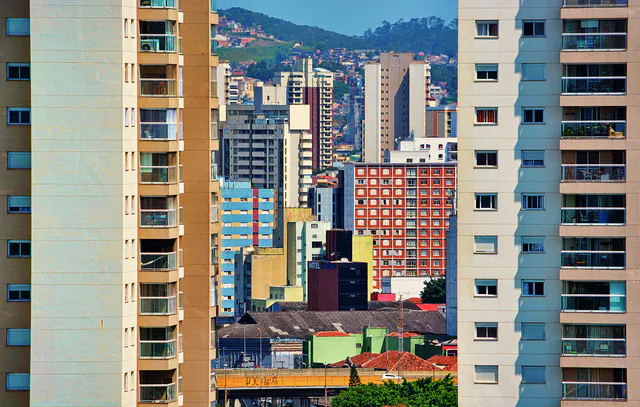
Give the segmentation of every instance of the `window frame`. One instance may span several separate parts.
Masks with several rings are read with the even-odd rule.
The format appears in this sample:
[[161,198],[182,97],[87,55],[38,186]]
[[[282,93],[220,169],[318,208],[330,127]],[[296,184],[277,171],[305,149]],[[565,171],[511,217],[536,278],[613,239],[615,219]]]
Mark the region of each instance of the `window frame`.
[[[544,297],[546,296],[546,292],[545,281],[543,280],[522,280],[521,283],[521,296],[526,297]],[[525,285],[527,285],[528,284],[532,284],[533,289],[533,293],[525,293]],[[542,284],[542,292],[541,294],[537,293],[536,287],[538,287],[538,284]]]
[[[546,81],[546,64],[544,63],[522,63],[521,66],[521,81]],[[542,78],[533,78],[525,77],[525,67],[528,66],[532,68],[535,64],[537,66],[541,65],[542,67]]]
[[[475,63],[475,82],[499,82],[499,63]],[[478,74],[483,73],[487,76],[484,78],[480,78]],[[489,77],[491,72],[495,72],[495,78]],[[493,68],[495,66],[495,70],[487,68]],[[442,145],[440,145],[440,149],[442,149]],[[487,69],[478,69],[480,68],[485,68]]]
[[[545,323],[529,322],[522,322],[520,332],[521,330],[521,340],[526,341],[542,341],[546,340],[546,328]],[[541,326],[542,328],[542,336],[541,338],[529,337],[525,337],[525,326]]]
[[[474,279],[474,297],[493,298],[498,297],[498,279]],[[486,287],[486,295],[479,292],[479,287]],[[495,294],[489,294],[489,287],[495,287]],[[495,284],[491,284],[492,281]]]
[[[474,365],[474,383],[479,384],[499,384],[499,365]],[[495,370],[495,380],[491,381],[478,380],[478,368],[482,368],[482,370],[485,370],[484,374],[491,373]]]
[[[31,284],[7,284],[7,302],[31,302]],[[10,292],[20,292],[19,299],[10,299]],[[28,298],[26,298],[21,294],[25,292],[29,292]],[[25,288],[28,287],[28,290]]]
[[[545,166],[545,151],[543,150],[521,150],[521,168],[544,168]],[[541,160],[533,159],[528,159],[528,161],[532,161],[535,163],[532,165],[525,165],[525,160],[524,155],[527,153],[542,153],[542,164],[535,164],[536,161],[540,161]]]
[[[30,126],[32,122],[31,112],[31,108],[7,107],[7,125],[12,126]],[[19,122],[11,122],[11,113],[19,113]],[[28,112],[28,122],[22,122],[22,113]]]
[[[498,151],[496,150],[477,150],[474,152],[475,158],[475,167],[478,168],[497,168],[498,166]],[[478,161],[478,156],[485,154],[486,156],[485,158],[486,162],[489,162],[488,157],[489,159],[489,154],[495,154],[495,165],[488,164],[484,165],[479,164]]]
[[[6,343],[5,341],[7,347],[21,347],[30,346],[30,328],[7,328],[6,331]],[[10,338],[12,333],[16,335],[16,337],[26,336],[27,339],[25,343],[21,342],[17,342],[13,343]]]
[[[5,390],[8,391],[29,391],[30,389],[30,374],[28,373],[16,373],[10,372],[12,373],[6,373],[5,382]],[[27,385],[25,386],[10,388],[10,377],[12,377],[13,376],[20,376],[23,380],[25,375],[26,376],[28,380],[27,381]]]
[[[498,124],[498,107],[474,107],[474,125],[487,126],[494,126]],[[478,115],[480,111],[484,111],[488,119],[489,115],[488,112],[493,112],[494,121],[478,121]]]
[[[546,367],[544,366],[538,366],[529,365],[525,366],[521,366],[521,382],[524,384],[546,384]],[[525,369],[535,369],[539,372],[541,369],[542,373],[542,379],[541,381],[537,381],[529,379],[529,380],[525,379]]]
[[[545,253],[545,241],[544,236],[521,236],[521,254],[541,254]],[[541,247],[541,250],[531,250],[529,249],[525,250],[525,246],[526,247],[532,248],[537,246]]]
[[[495,235],[474,235],[474,254],[497,254],[498,252],[498,237]],[[478,248],[478,238],[482,239],[486,239],[493,238],[495,242],[494,245],[494,251],[479,251]]]
[[[495,39],[499,38],[499,20],[475,20],[475,38],[482,39]],[[485,31],[490,34],[485,35],[481,35],[479,28],[481,26],[487,26]],[[495,25],[495,31],[496,31],[495,35],[490,35],[491,29],[490,30],[491,25]]]
[[[545,125],[545,109],[542,107],[523,107],[521,110],[521,125]],[[539,122],[536,117],[541,111],[541,119]],[[527,114],[531,114],[532,121],[527,120]]]
[[[8,37],[12,37],[16,36],[19,37],[29,37],[30,35],[30,18],[6,18],[5,21],[5,35]],[[10,28],[12,22],[20,22],[24,23],[26,20],[27,24],[28,32],[24,33],[25,32],[11,33],[9,32]]]
[[[32,210],[31,202],[31,198],[30,196],[8,195],[7,198],[7,213],[14,214],[30,214]],[[19,206],[13,205],[11,204],[11,200],[12,198],[17,199],[28,199],[29,203],[28,210],[24,210],[28,207],[24,206]],[[12,206],[14,208],[19,208],[19,210],[11,210]]]
[[[498,341],[498,322],[474,322],[474,341]],[[492,330],[496,334],[492,336]],[[484,336],[480,335],[479,336],[480,332],[484,334]]]
[[[6,62],[6,81],[31,81],[30,70],[30,63],[12,63]],[[13,79],[10,75],[10,71],[13,67],[18,69],[18,77]],[[28,68],[28,78],[22,77],[22,72],[24,68]]]
[[[32,253],[31,248],[31,241],[29,240],[8,240],[7,243],[7,257],[10,258],[30,258]],[[18,255],[11,255],[11,245],[17,245],[15,244],[19,245],[19,250],[20,254]],[[22,254],[23,250],[23,245],[27,245],[28,243],[28,253],[30,254],[26,255]]]
[[[474,197],[475,205],[474,210],[479,211],[498,211],[498,193],[474,193]],[[489,207],[482,207],[482,203],[483,198],[489,198]],[[480,206],[477,205],[480,203]]]
[[[545,211],[545,193],[521,193],[521,211]],[[530,201],[534,200],[534,199],[541,203],[540,207],[536,207],[530,206]]]
[[[541,38],[546,37],[546,20],[533,19],[531,20],[522,20],[522,37],[529,38]],[[532,24],[532,34],[525,34],[526,24]],[[540,23],[543,28],[543,33],[541,34],[536,33],[536,28]]]

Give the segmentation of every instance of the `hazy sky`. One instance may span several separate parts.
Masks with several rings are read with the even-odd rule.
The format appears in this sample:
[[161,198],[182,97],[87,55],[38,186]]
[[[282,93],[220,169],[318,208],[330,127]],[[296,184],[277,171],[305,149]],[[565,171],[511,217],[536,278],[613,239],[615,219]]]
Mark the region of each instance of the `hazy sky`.
[[435,15],[449,21],[456,18],[457,6],[457,0],[312,0],[218,0],[218,9],[224,9],[234,7],[240,7],[266,14],[270,16],[284,19],[295,23],[316,26],[345,34],[360,35],[368,28],[376,28],[384,20],[394,23],[401,18],[405,19],[425,17]]

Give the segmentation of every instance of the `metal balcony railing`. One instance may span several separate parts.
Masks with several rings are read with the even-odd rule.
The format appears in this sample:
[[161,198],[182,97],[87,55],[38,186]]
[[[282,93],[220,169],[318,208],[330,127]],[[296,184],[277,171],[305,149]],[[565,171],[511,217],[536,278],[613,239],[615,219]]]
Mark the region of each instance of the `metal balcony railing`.
[[604,312],[621,313],[626,311],[626,294],[561,294],[562,299],[561,310],[565,312]]
[[566,139],[569,138],[626,138],[626,121],[563,121],[561,137]]
[[157,97],[173,97],[177,96],[176,79],[162,78],[140,78],[140,96]]
[[140,52],[176,52],[176,36],[173,34],[140,34]]
[[561,223],[567,225],[624,225],[626,209],[624,208],[561,208]]
[[621,51],[626,50],[627,37],[627,33],[562,33],[563,43],[563,50],[589,51],[610,50],[608,51],[615,50]]
[[168,297],[140,297],[140,314],[147,315],[171,315],[177,312],[176,304],[177,304],[177,296],[170,296]]
[[626,356],[626,340],[624,339],[587,338],[563,338],[563,356]]
[[176,252],[170,252],[168,253],[141,253],[140,256],[141,262],[140,269],[144,271],[161,271],[174,270],[177,268],[176,257]]
[[176,339],[170,340],[146,341],[140,340],[140,358],[159,359],[165,359],[172,358],[176,356]]
[[176,166],[140,166],[140,182],[143,184],[161,184],[176,183]]
[[582,268],[605,269],[624,269],[626,253],[618,251],[614,252],[610,251],[588,251],[584,250],[580,251],[563,251],[561,253],[561,267],[566,268]]
[[626,180],[626,164],[609,164],[605,165],[593,164],[562,164],[562,181],[571,182],[609,182],[613,181],[622,182]]
[[595,382],[562,382],[562,397],[566,400],[627,400],[627,383]]
[[139,401],[145,403],[168,403],[176,400],[176,383],[172,383],[168,384],[139,384]]
[[162,228],[173,227],[177,226],[176,213],[176,209],[152,210],[148,210],[144,209],[140,211],[140,221],[141,227],[158,228]]
[[578,95],[601,94],[626,94],[626,76],[620,77],[562,77],[562,93],[565,95]]

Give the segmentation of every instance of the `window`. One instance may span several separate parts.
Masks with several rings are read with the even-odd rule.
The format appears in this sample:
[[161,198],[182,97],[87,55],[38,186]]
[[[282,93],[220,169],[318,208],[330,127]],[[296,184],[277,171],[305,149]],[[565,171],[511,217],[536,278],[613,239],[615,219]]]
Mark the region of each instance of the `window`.
[[523,36],[530,37],[540,37],[545,36],[545,21],[523,21]]
[[8,125],[31,125],[31,113],[30,108],[8,108],[7,111]]
[[476,118],[475,123],[477,124],[497,124],[497,112],[498,114],[497,108],[475,108],[475,115]]
[[497,280],[475,280],[475,296],[497,297]]
[[31,257],[31,242],[27,241],[9,240],[8,243],[8,257]]
[[31,213],[31,196],[7,196],[7,209],[8,213]]
[[522,115],[521,119],[523,124],[544,124],[544,108],[522,108]]
[[525,237],[521,237],[522,253],[544,253],[544,237]]
[[475,383],[498,383],[498,365],[475,365]]
[[8,152],[8,169],[31,169],[31,152]]
[[30,329],[22,329],[8,328],[6,332],[6,346],[30,346]]
[[545,340],[545,323],[521,323],[521,336],[522,340]]
[[128,390],[128,382],[129,384],[128,378],[128,374],[126,371],[124,374],[124,391],[127,392]]
[[485,37],[494,38],[498,38],[498,21],[476,21],[476,37],[487,38]]
[[522,194],[522,210],[544,210],[544,194]]
[[6,36],[30,36],[30,20],[27,18],[6,18]]
[[[480,81],[498,81],[498,64],[475,64],[476,76],[475,80]],[[439,147],[442,148],[442,145]]]
[[475,339],[484,340],[497,340],[498,330],[497,323],[475,323]]
[[23,391],[30,390],[30,375],[27,373],[6,373],[6,391]]
[[16,81],[26,81],[30,80],[30,64],[18,63],[7,63],[6,67],[7,75],[7,80]]
[[475,249],[475,253],[497,253],[497,236],[474,236]]
[[476,162],[476,166],[489,167],[497,167],[497,159],[498,155],[497,151],[476,151],[475,154]]
[[544,167],[544,151],[542,150],[538,151],[534,150],[521,150],[521,167]]
[[521,79],[524,81],[545,81],[545,64],[541,63],[523,63],[522,66]]
[[7,300],[10,302],[30,302],[30,284],[8,284],[7,289]]
[[522,383],[539,384],[545,383],[545,366],[522,366],[521,370],[522,376]]
[[497,210],[497,194],[491,193],[493,194],[475,194],[475,209],[480,210]]
[[544,296],[544,281],[522,281],[522,296]]

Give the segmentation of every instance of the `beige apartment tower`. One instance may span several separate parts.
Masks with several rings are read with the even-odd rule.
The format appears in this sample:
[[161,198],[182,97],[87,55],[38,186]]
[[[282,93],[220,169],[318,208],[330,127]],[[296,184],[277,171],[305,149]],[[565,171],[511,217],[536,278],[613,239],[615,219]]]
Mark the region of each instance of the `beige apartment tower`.
[[428,105],[430,80],[430,64],[425,60],[415,61],[413,53],[381,53],[379,61],[365,65],[364,69],[365,73],[363,142],[362,146],[363,162],[384,162],[384,156],[386,151],[397,149],[400,141],[412,137],[424,137],[426,130],[426,109]]
[[459,116],[458,265],[459,406],[606,406],[621,402],[640,406],[638,361],[640,356],[638,314],[639,282],[639,137],[634,131],[640,107],[638,100],[638,38],[640,4],[634,0],[560,0],[489,1],[459,0]]
[[218,104],[215,90],[217,58],[211,36],[219,20],[210,0],[148,0],[120,0],[87,4],[62,0],[6,0],[0,6],[2,68],[6,70],[1,112],[5,115],[1,156],[7,159],[2,179],[3,235],[7,249],[0,286],[6,295],[0,314],[0,381],[0,406],[128,406],[156,405],[209,407],[216,398],[210,383],[210,361],[213,354],[216,305],[217,190],[215,152],[218,148],[216,125]]

